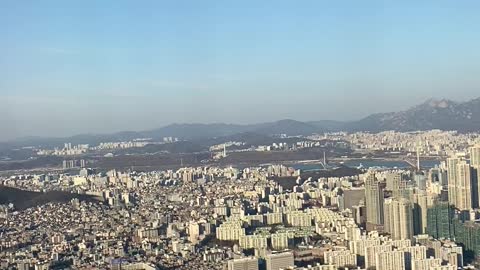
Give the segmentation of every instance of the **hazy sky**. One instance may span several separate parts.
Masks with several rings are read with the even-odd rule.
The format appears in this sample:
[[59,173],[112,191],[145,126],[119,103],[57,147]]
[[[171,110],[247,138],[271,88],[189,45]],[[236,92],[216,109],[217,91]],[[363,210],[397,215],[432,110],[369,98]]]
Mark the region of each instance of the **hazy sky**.
[[342,1],[196,1],[84,1],[0,1],[0,140],[29,135],[60,136],[86,132],[99,133],[122,130],[139,130],[153,128],[174,122],[216,122],[249,123],[291,118],[301,120],[338,119],[358,119],[370,113],[405,109],[432,97],[449,98],[461,101],[480,96],[480,15],[480,1]]

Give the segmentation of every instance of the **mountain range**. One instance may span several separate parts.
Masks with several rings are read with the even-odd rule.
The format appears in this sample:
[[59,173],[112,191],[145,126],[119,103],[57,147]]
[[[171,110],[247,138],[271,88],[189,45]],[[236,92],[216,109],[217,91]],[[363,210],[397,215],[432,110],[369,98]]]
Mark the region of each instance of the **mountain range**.
[[439,100],[431,99],[422,104],[413,107],[405,111],[397,112],[374,114],[360,120],[347,123],[344,128],[349,131],[364,131],[377,132],[387,130],[405,131],[428,130],[434,129],[447,130],[455,130],[461,132],[472,132],[480,130],[480,97],[466,102],[460,103],[444,99]]
[[130,131],[111,134],[94,135],[90,134],[78,135],[66,138],[37,138],[33,137],[16,140],[17,144],[28,145],[58,145],[66,142],[95,144],[107,141],[114,141],[129,140],[137,138],[151,138],[155,140],[161,140],[165,137],[175,137],[185,140],[200,140],[227,137],[241,139],[242,134],[255,134],[263,136],[270,136],[278,134],[297,135],[308,135],[316,133],[342,131],[353,132],[357,131],[376,132],[391,130],[406,132],[412,131],[438,129],[445,130],[455,130],[462,133],[480,131],[480,97],[466,102],[456,102],[444,99],[439,100],[431,99],[421,104],[404,111],[373,114],[362,119],[354,121],[338,121],[328,120],[303,122],[289,119],[266,123],[244,125],[220,123],[208,124],[193,123],[189,124],[173,124],[156,129],[138,132]]

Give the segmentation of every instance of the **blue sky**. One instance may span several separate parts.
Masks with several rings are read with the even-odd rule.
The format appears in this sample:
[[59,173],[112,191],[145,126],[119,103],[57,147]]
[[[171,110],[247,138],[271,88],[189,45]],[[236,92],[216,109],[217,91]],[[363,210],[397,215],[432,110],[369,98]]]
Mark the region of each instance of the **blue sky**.
[[124,130],[137,130],[153,128],[174,122],[215,122],[248,123],[291,118],[301,120],[335,119],[342,120],[358,119],[371,113],[405,109],[432,97],[465,100],[479,96],[480,38],[478,34],[480,1],[203,1],[60,1],[0,1],[0,106],[2,133],[0,140],[29,135],[61,136],[87,132],[96,133]]

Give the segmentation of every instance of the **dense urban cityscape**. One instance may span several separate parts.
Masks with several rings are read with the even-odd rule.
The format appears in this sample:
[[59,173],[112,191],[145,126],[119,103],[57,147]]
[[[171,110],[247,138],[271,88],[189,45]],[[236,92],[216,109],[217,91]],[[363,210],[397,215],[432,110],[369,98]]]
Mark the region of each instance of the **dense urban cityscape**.
[[0,270],[414,270],[480,270],[480,39],[480,1],[320,1],[192,0],[170,1],[146,0],[0,1]]
[[[56,191],[85,196],[72,198],[65,202],[54,201],[24,206],[7,203],[1,206],[0,269],[202,269],[252,270],[309,269],[402,269],[423,270],[476,269],[480,257],[480,135],[476,133],[462,134],[455,132],[432,130],[423,132],[329,133],[302,137],[296,136],[298,142],[249,147],[245,149],[229,150],[232,146],[245,146],[245,142],[228,142],[210,146],[211,159],[203,166],[151,171],[144,171],[91,168],[81,156],[101,148],[143,147],[149,143],[100,143],[102,147],[76,146],[66,143],[63,149],[41,150],[36,155],[59,155],[80,157],[74,166],[67,166],[65,162],[43,172],[11,171],[1,177],[0,183],[4,188],[41,193]],[[350,156],[331,157],[324,151],[323,160],[289,161],[289,165],[275,164],[261,164],[246,167],[214,165],[239,151],[257,151],[298,152],[305,148],[327,149],[328,142],[336,142],[333,147],[351,148]],[[327,177],[310,173],[322,173],[346,167],[351,159],[384,165],[358,166],[351,175]],[[179,140],[166,138],[162,144]],[[393,162],[389,165],[380,162],[386,160]],[[423,167],[425,158],[431,160]]]

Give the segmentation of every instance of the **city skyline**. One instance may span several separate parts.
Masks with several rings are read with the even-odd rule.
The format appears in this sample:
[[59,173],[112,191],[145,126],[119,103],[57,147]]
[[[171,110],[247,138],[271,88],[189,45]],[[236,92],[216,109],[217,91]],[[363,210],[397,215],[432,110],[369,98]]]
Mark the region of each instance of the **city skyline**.
[[102,133],[125,130],[143,130],[175,123],[205,123],[220,122],[245,124],[290,119],[305,121],[326,119],[341,120],[356,120],[373,113],[403,110],[433,97],[440,97],[460,101],[476,98],[480,55],[477,50],[480,40],[475,37],[478,19],[475,13],[478,2],[451,3],[442,0],[434,4],[413,2],[391,3],[372,1],[356,4],[304,2],[300,5],[281,1],[258,3],[253,2],[225,3],[219,1],[171,3],[145,2],[141,5],[125,2],[108,3],[88,2],[69,4],[59,1],[26,4],[2,3],[0,22],[8,27],[1,28],[0,63],[0,112],[4,115],[0,123],[4,127],[3,139],[34,135],[47,136],[65,136],[83,133]]
[[287,1],[155,0],[81,1],[46,0],[42,1],[0,1],[0,192],[0,269],[33,270],[64,269],[207,270],[480,270],[480,73],[479,1],[412,1]]
[[[191,159],[182,165],[165,164],[165,155],[175,157],[174,153],[149,154],[145,160],[138,150],[149,147],[147,141],[103,142],[96,146],[66,143],[63,148],[36,149],[35,159],[63,159],[63,163],[46,164],[41,168],[36,167],[5,172],[0,178],[0,220],[6,227],[0,240],[0,268],[47,269],[57,265],[65,265],[69,269],[92,268],[165,269],[233,270],[240,269],[294,270],[385,269],[390,270],[429,269],[437,270],[478,269],[479,262],[480,210],[478,206],[480,133],[463,134],[449,131],[431,130],[421,132],[343,133],[328,133],[317,136],[280,138],[286,142],[251,147],[239,142],[226,142],[210,146],[204,160]],[[418,165],[406,160],[415,153],[434,158],[438,163]],[[321,168],[307,153],[317,153],[317,160],[326,149],[331,149],[328,165]],[[283,164],[266,163],[265,156],[274,159],[289,154],[292,160]],[[237,161],[234,166],[223,163],[246,154],[250,156],[248,165]],[[360,158],[366,166],[356,166],[350,162],[359,160],[359,155],[372,155],[373,163],[367,164],[368,158]],[[176,138],[165,138],[158,146],[176,143]],[[181,152],[183,158],[200,153]],[[130,149],[138,154],[124,154]],[[255,155],[265,158],[255,161]],[[159,156],[163,162],[154,162]],[[456,190],[451,191],[452,181]]]

